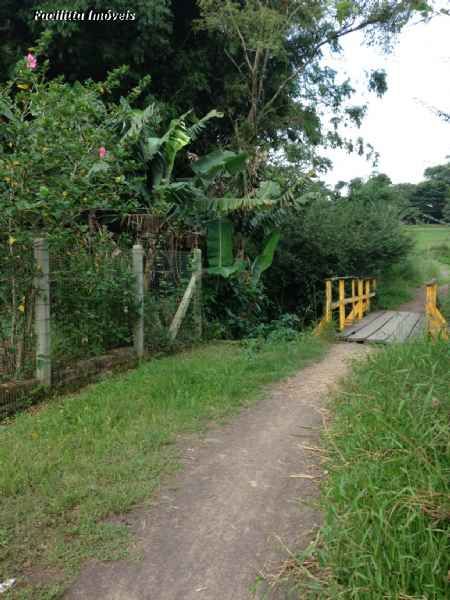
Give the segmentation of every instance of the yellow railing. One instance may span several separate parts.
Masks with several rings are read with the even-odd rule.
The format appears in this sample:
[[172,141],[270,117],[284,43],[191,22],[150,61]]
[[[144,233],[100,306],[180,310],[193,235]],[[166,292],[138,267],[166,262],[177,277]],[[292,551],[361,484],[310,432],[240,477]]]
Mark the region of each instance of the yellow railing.
[[427,325],[428,333],[434,338],[442,337],[442,338],[447,340],[449,339],[448,332],[448,324],[445,318],[440,311],[438,307],[438,286],[436,281],[434,280],[426,284],[426,305]]
[[[376,278],[360,278],[349,276],[351,277],[336,277],[325,280],[325,301],[324,316],[319,325],[318,330],[320,331],[325,325],[333,320],[333,311],[338,309],[339,321],[339,330],[342,331],[346,326],[351,324],[356,320],[360,320],[370,310],[371,300],[376,294]],[[334,292],[333,287],[337,285],[337,299],[334,299]]]

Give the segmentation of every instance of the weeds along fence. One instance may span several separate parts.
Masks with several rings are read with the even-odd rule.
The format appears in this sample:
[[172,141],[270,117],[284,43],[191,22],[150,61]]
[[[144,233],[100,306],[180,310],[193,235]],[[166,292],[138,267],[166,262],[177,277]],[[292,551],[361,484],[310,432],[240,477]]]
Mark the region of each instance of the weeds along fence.
[[0,276],[0,419],[31,403],[51,387],[77,386],[104,370],[131,364],[144,355],[157,353],[175,346],[186,345],[201,337],[201,251],[172,250],[164,246],[153,247],[151,252],[139,245],[126,250],[106,245],[89,248],[74,242],[61,248],[43,239],[36,239],[18,243],[4,243]]

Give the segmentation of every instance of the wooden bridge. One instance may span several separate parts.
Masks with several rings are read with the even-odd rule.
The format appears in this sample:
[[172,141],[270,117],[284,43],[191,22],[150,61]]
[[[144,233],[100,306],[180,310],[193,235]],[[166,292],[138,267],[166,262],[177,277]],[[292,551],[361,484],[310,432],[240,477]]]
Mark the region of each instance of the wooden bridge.
[[373,278],[338,277],[325,280],[325,303],[324,316],[317,329],[320,330],[333,320],[333,312],[337,310],[338,318],[338,337],[345,341],[364,343],[383,343],[404,342],[427,332],[434,337],[441,336],[448,340],[448,324],[438,308],[438,289],[436,280],[426,284],[426,300],[422,312],[416,312],[381,310],[370,312],[372,302],[376,295],[377,281]]

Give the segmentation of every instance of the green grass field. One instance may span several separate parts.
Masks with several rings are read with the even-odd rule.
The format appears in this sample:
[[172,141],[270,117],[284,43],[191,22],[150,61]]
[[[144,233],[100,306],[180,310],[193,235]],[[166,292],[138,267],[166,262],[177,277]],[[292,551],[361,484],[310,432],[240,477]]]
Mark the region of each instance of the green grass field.
[[450,226],[432,225],[410,225],[405,228],[412,235],[416,242],[416,246],[419,251],[428,250],[434,247],[444,244],[450,244]]
[[337,395],[333,404],[335,419],[325,437],[328,454],[326,465],[328,476],[323,488],[323,507],[325,522],[317,545],[298,558],[298,598],[372,600],[388,599],[444,600],[449,598],[450,541],[450,463],[449,440],[450,380],[450,345],[444,342],[436,343],[419,340],[414,343],[392,346],[371,355],[367,363],[359,365]]
[[404,228],[415,241],[415,246],[409,257],[400,263],[394,265],[384,273],[380,280],[377,295],[377,306],[382,309],[395,309],[402,304],[413,299],[416,289],[432,279],[437,279],[440,285],[450,282],[450,227],[430,225],[409,225]]
[[[5,598],[58,599],[66,581],[74,576],[81,562],[91,556],[101,560],[121,558],[126,554],[129,540],[126,526],[104,520],[109,516],[129,510],[135,504],[149,498],[159,483],[161,476],[177,468],[177,454],[174,444],[176,434],[195,431],[238,410],[261,396],[265,385],[296,371],[310,361],[322,356],[327,344],[306,332],[293,341],[250,343],[225,342],[207,345],[191,351],[141,364],[137,369],[90,386],[78,394],[52,401],[35,412],[22,414],[9,424],[0,427],[0,581],[16,577],[19,583],[14,592],[5,594]],[[23,586],[23,575],[31,570],[51,574],[62,581],[53,587]]]

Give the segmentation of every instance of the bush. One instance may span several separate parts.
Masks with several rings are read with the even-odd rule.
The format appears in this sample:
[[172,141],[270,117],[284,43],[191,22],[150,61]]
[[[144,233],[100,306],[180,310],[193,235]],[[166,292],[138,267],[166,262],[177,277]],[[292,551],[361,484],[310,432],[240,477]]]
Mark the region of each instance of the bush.
[[262,323],[267,323],[271,320],[273,308],[271,303],[265,292],[264,287],[260,284],[254,287],[241,277],[226,279],[215,277],[205,277],[203,297],[205,315],[209,331],[214,332],[224,338],[238,339],[252,336],[256,328]]
[[289,218],[282,226],[283,237],[271,268],[262,276],[270,300],[283,312],[301,312],[306,320],[318,319],[322,312],[324,278],[342,275],[379,276],[393,264],[404,259],[412,248],[413,243],[401,228],[398,212],[394,207],[388,206],[383,210],[372,204],[343,200],[336,202],[318,201],[308,208],[304,214]]
[[443,243],[432,247],[431,251],[434,258],[439,261],[446,264],[446,265],[450,265],[450,244]]
[[138,313],[134,292],[134,278],[128,251],[123,252],[111,242],[100,245],[97,241],[91,251],[80,243],[74,243],[70,246],[64,245],[59,241],[51,245],[51,302],[52,324],[52,348],[57,361],[66,361],[71,359],[96,355],[115,348],[132,344],[132,328]]
[[36,70],[27,69],[25,58],[18,62],[14,79],[0,87],[0,113],[2,120],[0,131],[0,193],[3,202],[0,217],[0,227],[16,236],[16,231],[51,231],[65,227],[75,228],[80,222],[80,215],[90,210],[106,209],[127,212],[135,205],[136,190],[131,188],[125,175],[136,170],[136,165],[126,147],[120,144],[120,134],[116,126],[125,109],[105,102],[104,95],[116,85],[123,69],[112,73],[107,81],[101,84],[91,82],[70,84],[59,79],[48,81],[45,76],[48,64],[39,57]]

